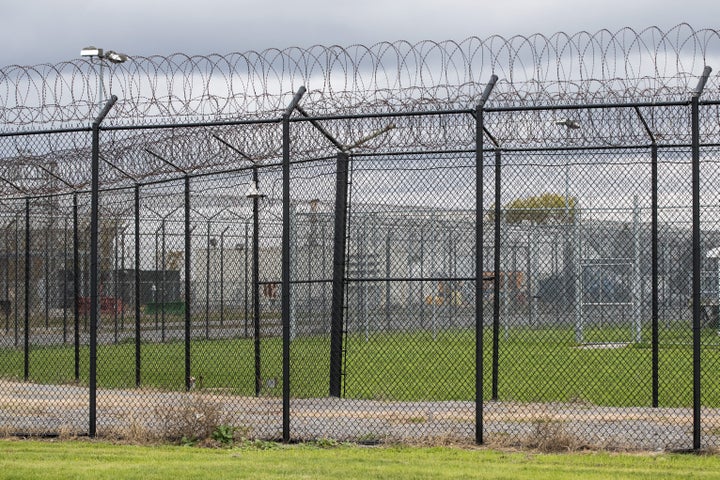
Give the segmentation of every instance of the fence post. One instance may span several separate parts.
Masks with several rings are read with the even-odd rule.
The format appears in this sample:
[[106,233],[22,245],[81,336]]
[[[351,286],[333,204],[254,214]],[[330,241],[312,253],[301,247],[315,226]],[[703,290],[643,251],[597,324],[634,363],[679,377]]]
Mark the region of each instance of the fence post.
[[[261,371],[260,310],[259,287],[259,196],[253,196],[252,201],[253,219],[252,254],[252,292],[253,314],[253,333],[254,353],[255,387],[255,395],[260,396],[262,385]],[[252,173],[254,185],[257,187],[258,183],[258,169],[256,164],[253,164]]]
[[642,114],[638,106],[634,106],[635,110],[651,142],[651,261],[651,342],[652,400],[652,407],[657,408],[659,404],[659,333],[658,322],[659,318],[658,249],[658,150],[655,136]]
[[206,340],[209,339],[209,326],[210,292],[210,266],[211,248],[210,244],[211,224],[211,220],[207,220],[206,231],[206,261],[205,298],[206,302],[205,307],[205,336]]
[[283,226],[282,233],[282,287],[281,298],[283,345],[282,349],[283,363],[283,395],[282,434],[283,442],[290,442],[290,305],[291,298],[290,285],[290,262],[291,258],[290,243],[290,148],[291,141],[290,136],[290,116],[305,92],[305,87],[300,87],[282,116],[282,126],[283,130],[282,143],[283,156],[282,165],[282,188],[283,192],[282,211]]
[[484,366],[483,358],[484,352],[483,340],[484,336],[483,285],[483,249],[484,227],[483,223],[484,181],[483,167],[484,149],[484,106],[498,79],[497,75],[492,75],[475,110],[476,127],[475,134],[476,147],[475,152],[475,174],[476,178],[475,193],[475,325],[475,438],[476,444],[482,444],[484,440],[483,370]]
[[[63,296],[62,300],[63,312],[63,345],[67,344],[67,297],[68,257],[67,253],[68,241],[68,222],[66,216],[64,220],[63,233]],[[7,294],[5,298],[8,298]]]
[[73,305],[74,327],[74,378],[77,383],[80,377],[79,367],[80,359],[80,340],[79,336],[80,322],[79,307],[80,285],[80,269],[79,246],[78,202],[78,197],[76,192],[73,195]]
[[333,270],[331,328],[329,396],[336,397],[341,397],[342,359],[342,348],[344,324],[344,305],[346,250],[346,227],[349,155],[341,151],[337,156],[335,215],[334,250],[333,255]]
[[654,138],[651,147],[651,241],[651,260],[652,296],[651,300],[652,304],[651,334],[652,350],[652,406],[656,408],[659,406],[659,330],[658,326],[659,316],[658,252],[658,150]]
[[249,277],[248,257],[249,239],[249,226],[248,222],[245,222],[244,237],[244,278],[243,276],[244,284],[244,333],[243,338],[248,338],[249,334],[249,307],[250,303],[249,296],[249,287],[248,283]]
[[698,451],[701,447],[701,317],[701,240],[700,217],[700,147],[699,100],[711,70],[710,66],[706,66],[691,99],[692,161],[692,294],[693,316],[693,449]]
[[[191,230],[190,221],[191,217],[190,210],[190,179],[189,175],[185,174],[184,181],[184,238],[185,260],[185,283],[184,287],[185,291],[184,328],[185,356],[185,374],[186,390],[190,390],[192,385],[191,378],[191,296]],[[165,271],[164,256],[164,241],[163,244],[163,276]],[[163,292],[165,287],[163,284]]]
[[14,286],[16,302],[16,305],[14,309],[14,347],[17,347],[19,342],[19,309],[17,305],[19,297],[19,237],[19,226],[20,222],[18,218],[15,223],[15,242],[14,267],[15,279]]
[[23,334],[24,340],[24,369],[23,377],[26,382],[29,377],[29,320],[30,298],[31,253],[30,212],[30,199],[26,196],[25,203],[25,256],[24,303],[24,330]]
[[140,248],[140,185],[136,184],[134,190],[134,202],[135,206],[134,217],[134,244],[135,270],[134,274],[135,292],[135,380],[136,387],[140,387],[141,383],[141,307]]
[[[499,349],[500,284],[501,276],[506,279],[507,275],[501,275],[501,251],[500,247],[501,235],[501,152],[496,145],[495,154],[494,177],[495,200],[494,215],[494,277],[493,300],[492,356],[491,400],[498,400]],[[504,281],[504,288],[508,284]],[[507,297],[507,290],[505,294]]]
[[89,402],[89,436],[94,438],[96,434],[97,368],[97,332],[99,309],[98,289],[99,285],[99,202],[99,155],[100,125],[117,100],[117,96],[113,95],[95,120],[92,125],[91,187],[90,264],[90,329]]

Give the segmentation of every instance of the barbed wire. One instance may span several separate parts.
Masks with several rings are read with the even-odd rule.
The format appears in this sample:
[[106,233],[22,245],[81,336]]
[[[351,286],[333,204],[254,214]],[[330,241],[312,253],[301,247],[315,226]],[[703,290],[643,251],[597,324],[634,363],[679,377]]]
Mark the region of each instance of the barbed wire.
[[[120,97],[104,124],[102,175],[102,187],[176,178],[181,174],[157,158],[164,157],[190,175],[250,167],[247,157],[265,165],[279,162],[282,151],[282,128],[278,122],[213,125],[214,121],[279,119],[297,89],[308,87],[301,106],[311,116],[355,114],[354,119],[323,120],[323,129],[344,146],[378,132],[385,132],[362,144],[359,152],[394,154],[423,151],[472,151],[475,147],[475,120],[466,113],[448,113],[474,107],[492,73],[500,78],[488,104],[492,107],[567,106],[568,110],[539,109],[486,114],[485,124],[497,145],[505,149],[643,145],[649,141],[639,116],[643,117],[658,142],[670,145],[690,141],[686,109],[681,106],[573,110],[580,104],[622,104],[688,100],[706,63],[720,65],[720,30],[695,30],[683,23],[665,32],[654,26],[638,32],[629,28],[547,36],[470,38],[460,42],[385,42],[369,46],[295,48],[204,56],[135,57],[126,63],[100,65],[98,60],[80,59],[62,64],[0,68],[0,120],[6,135],[0,138],[0,179],[0,190],[9,196],[55,194],[89,187],[90,136],[87,131],[32,135],[13,135],[60,127],[86,127],[99,110],[100,95]],[[293,124],[292,157],[296,161],[334,156],[338,149],[306,122]],[[707,121],[701,129],[708,141],[720,143],[720,122]],[[720,81],[714,73],[706,84],[704,99],[720,99]],[[556,119],[572,115],[583,127],[573,130],[558,128]],[[704,118],[720,118],[718,105],[705,107]],[[445,115],[405,116],[416,111],[444,111]],[[152,127],[161,123],[179,126],[175,128],[132,128],[136,126]],[[184,128],[178,125],[194,120],[202,128]],[[378,113],[399,115],[389,118],[371,116]]]
[[[501,78],[493,98],[494,105],[557,104],[615,99],[671,99],[685,95],[710,58],[720,58],[720,31],[708,29],[695,30],[685,23],[665,31],[652,27],[637,31],[630,28],[565,34],[478,38],[474,37],[461,41],[383,42],[370,46],[360,45],[278,49],[222,55],[192,56],[179,53],[167,56],[133,57],[124,64],[100,64],[101,60],[84,58],[52,65],[11,66],[0,69],[0,120],[6,127],[48,124],[87,123],[101,102],[100,95],[116,94],[120,99],[108,120],[118,123],[160,119],[164,121],[275,117],[302,84],[310,91],[304,100],[305,108],[314,114],[401,111],[420,108],[468,108],[474,105],[492,73]],[[707,88],[718,90],[715,76]]]

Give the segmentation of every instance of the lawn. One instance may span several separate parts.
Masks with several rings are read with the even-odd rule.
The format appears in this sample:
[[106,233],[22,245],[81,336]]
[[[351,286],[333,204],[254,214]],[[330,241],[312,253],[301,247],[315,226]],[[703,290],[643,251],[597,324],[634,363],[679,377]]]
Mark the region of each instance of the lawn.
[[[651,349],[648,343],[614,345],[610,348],[580,347],[574,343],[573,329],[513,329],[499,339],[498,393],[500,399],[526,402],[579,401],[608,406],[651,406]],[[431,332],[382,333],[349,335],[346,342],[344,394],[350,398],[393,400],[474,400],[474,332],[467,330],[442,331],[434,338]],[[194,340],[191,345],[192,371],[201,388],[212,388],[243,395],[254,395],[254,348],[252,339]],[[692,403],[692,349],[685,329],[662,331],[659,364],[660,407],[689,407]],[[297,337],[291,344],[291,389],[293,397],[323,397],[328,395],[329,341],[326,337]],[[143,385],[172,390],[184,389],[184,342],[143,343],[141,381]],[[134,344],[130,343],[98,346],[98,385],[102,388],[133,388],[135,384]],[[30,347],[30,380],[39,383],[72,383],[74,351],[71,346]],[[714,376],[720,367],[720,348],[715,330],[703,332],[702,368],[703,376],[703,406],[720,407],[720,390]],[[264,394],[279,396],[282,391],[282,343],[280,338],[266,338],[261,341],[261,374]],[[0,350],[0,378],[21,378],[23,370],[22,349],[4,348]],[[490,397],[492,372],[492,338],[489,328],[485,335],[484,379],[486,400]],[[88,348],[81,347],[81,384],[88,381]],[[615,332],[588,332],[588,338],[614,338]]]
[[279,479],[341,478],[345,480],[362,479],[458,479],[462,478],[555,480],[575,478],[592,479],[622,478],[629,479],[707,479],[720,477],[720,457],[711,455],[648,454],[644,455],[616,454],[599,452],[558,454],[518,453],[482,449],[387,447],[364,447],[343,445],[309,444],[288,446],[263,442],[255,442],[231,448],[214,449],[168,446],[132,446],[84,441],[55,442],[0,440],[0,479],[22,479],[31,478],[40,480],[63,479],[142,479],[191,478],[196,480],[226,478]]

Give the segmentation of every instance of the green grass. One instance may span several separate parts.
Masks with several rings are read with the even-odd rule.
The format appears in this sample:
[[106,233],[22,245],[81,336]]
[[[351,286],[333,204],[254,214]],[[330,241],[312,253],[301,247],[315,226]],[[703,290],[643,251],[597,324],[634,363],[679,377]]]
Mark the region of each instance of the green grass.
[[[500,337],[498,383],[499,399],[528,402],[577,401],[610,406],[651,406],[651,349],[647,342],[606,349],[577,348],[572,329],[515,329]],[[441,332],[435,339],[429,332],[372,334],[367,342],[364,335],[350,335],[347,340],[345,395],[350,398],[393,400],[474,400],[474,332],[466,330]],[[244,395],[254,394],[254,349],[252,339],[192,341],[192,374],[202,381],[202,387]],[[689,407],[692,403],[692,350],[687,328],[662,331],[659,356],[660,406]],[[291,347],[291,392],[294,397],[322,397],[328,395],[329,341],[327,337],[307,337],[294,340]],[[181,341],[162,344],[142,344],[142,385],[172,390],[184,389],[184,345]],[[102,388],[132,388],[135,384],[134,344],[128,343],[98,346],[98,385]],[[30,380],[39,383],[67,383],[73,381],[73,347],[31,347],[30,358]],[[720,407],[720,386],[715,380],[720,364],[720,339],[716,331],[703,332],[702,368],[703,376],[703,406]],[[261,341],[263,394],[280,396],[282,391],[282,343],[280,338],[268,338]],[[20,349],[0,348],[0,378],[22,378],[23,353]],[[491,331],[485,330],[484,388],[486,400],[490,396],[492,355]],[[620,339],[620,331],[587,331],[587,339]],[[84,346],[81,350],[81,383],[87,383],[89,351]]]
[[720,477],[720,457],[675,454],[639,455],[599,453],[547,454],[516,453],[479,449],[390,447],[371,448],[342,445],[329,448],[311,445],[288,446],[264,443],[255,443],[228,449],[207,449],[167,446],[130,446],[93,442],[48,442],[0,440],[0,479],[132,479],[191,478],[195,480],[227,478],[278,479],[316,479],[328,478],[349,480],[360,479],[464,479],[468,478],[553,480],[577,478],[592,479],[624,478],[629,479],[707,479]]

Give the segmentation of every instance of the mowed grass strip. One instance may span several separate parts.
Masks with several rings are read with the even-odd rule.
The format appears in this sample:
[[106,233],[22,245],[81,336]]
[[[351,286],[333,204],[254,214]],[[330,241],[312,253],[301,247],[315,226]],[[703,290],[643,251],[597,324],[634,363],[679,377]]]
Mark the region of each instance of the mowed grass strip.
[[85,441],[52,442],[0,440],[0,479],[132,479],[148,480],[174,478],[211,479],[226,478],[279,479],[341,478],[345,480],[364,479],[457,479],[464,478],[503,479],[600,479],[615,478],[638,479],[690,479],[717,478],[720,473],[720,457],[711,455],[685,455],[675,454],[641,455],[602,453],[542,454],[505,452],[482,449],[391,447],[364,447],[343,445],[327,448],[310,445],[287,446],[263,442],[225,449],[209,449],[169,446],[131,446]]
[[[499,340],[498,392],[500,400],[528,402],[579,402],[607,406],[650,406],[652,386],[651,351],[649,344],[619,344],[606,349],[575,345],[573,329],[513,329]],[[474,331],[443,331],[434,336],[429,332],[385,333],[351,335],[346,339],[345,378],[345,396],[349,398],[408,401],[473,401],[475,393],[474,379],[475,353]],[[252,338],[222,340],[194,340],[191,345],[192,373],[198,380],[198,387],[241,395],[254,395],[254,346]],[[665,332],[659,353],[660,407],[688,407],[692,405],[692,348],[688,339],[676,332]],[[330,343],[326,337],[298,337],[291,344],[291,392],[295,398],[328,396]],[[154,388],[180,390],[184,388],[184,342],[144,343],[141,347],[141,385]],[[132,343],[98,346],[98,387],[103,388],[135,388],[135,349]],[[30,381],[39,383],[72,383],[74,373],[74,351],[72,346],[30,348]],[[715,379],[715,373],[720,367],[720,348],[716,331],[704,332],[702,355],[702,401],[704,406],[720,408],[720,384]],[[282,343],[280,337],[261,340],[261,375],[264,395],[280,396],[282,391]],[[22,378],[23,354],[22,349],[0,348],[0,378]],[[484,348],[485,398],[490,396],[492,354],[491,332],[486,330]],[[81,347],[81,384],[88,381],[88,348]],[[591,332],[595,338],[617,338],[617,332]]]

